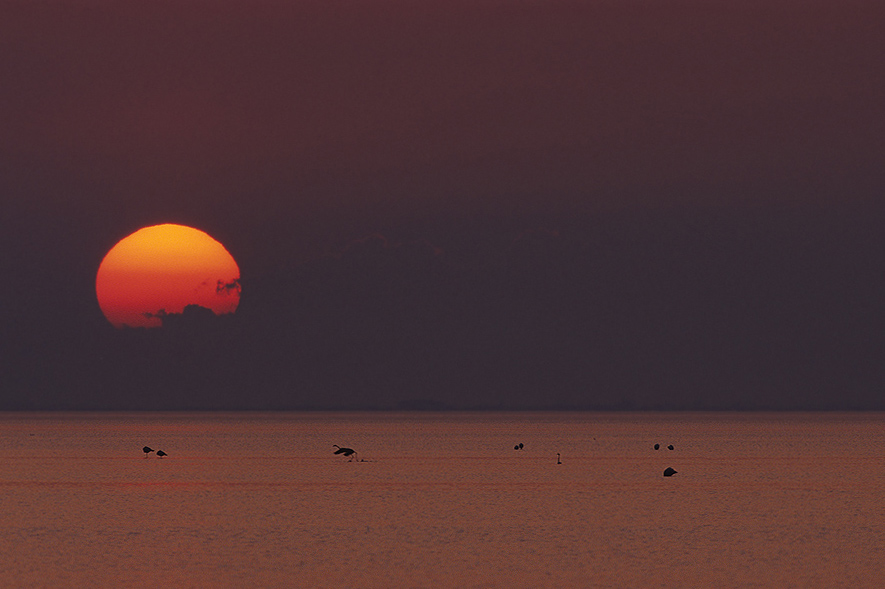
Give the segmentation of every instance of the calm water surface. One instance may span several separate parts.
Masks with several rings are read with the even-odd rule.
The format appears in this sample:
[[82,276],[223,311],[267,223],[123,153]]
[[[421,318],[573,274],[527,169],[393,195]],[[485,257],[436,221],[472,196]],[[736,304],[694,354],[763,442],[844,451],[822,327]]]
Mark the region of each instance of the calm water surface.
[[[379,413],[357,414],[288,413],[154,414],[0,414],[0,587],[881,587],[885,574],[885,414],[821,414]],[[362,461],[354,462],[332,454],[332,443],[356,448]],[[142,457],[144,444],[168,452],[168,458]],[[679,472],[669,479],[661,475],[668,465]]]

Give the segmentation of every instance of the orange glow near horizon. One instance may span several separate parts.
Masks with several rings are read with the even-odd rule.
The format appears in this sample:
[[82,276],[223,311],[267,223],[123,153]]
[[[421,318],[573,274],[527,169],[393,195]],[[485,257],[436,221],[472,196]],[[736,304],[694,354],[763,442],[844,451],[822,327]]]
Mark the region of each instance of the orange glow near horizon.
[[100,265],[96,279],[96,292],[100,308],[110,323],[117,327],[160,327],[164,314],[179,314],[189,305],[198,305],[211,310],[217,315],[235,312],[240,296],[239,269],[234,259],[220,243],[202,231],[181,225],[164,224],[144,228],[121,240],[107,254]]

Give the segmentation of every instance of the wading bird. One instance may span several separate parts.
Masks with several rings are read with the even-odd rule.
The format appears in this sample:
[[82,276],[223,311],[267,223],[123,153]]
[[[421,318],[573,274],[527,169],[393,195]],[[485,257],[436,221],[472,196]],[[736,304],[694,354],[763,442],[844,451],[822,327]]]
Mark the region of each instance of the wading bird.
[[514,446],[514,450],[521,450],[524,448],[524,444],[522,443],[520,443]]
[[560,465],[562,464],[560,457],[560,453],[557,453],[557,464]]
[[672,467],[667,467],[663,473],[663,476],[668,477],[669,477],[677,473]]
[[354,449],[345,447],[341,447],[337,445],[332,446],[337,449],[334,452],[335,456],[340,454],[351,458],[351,462],[355,458],[357,454]]
[[146,459],[150,453],[154,451],[153,449],[147,446],[143,447],[143,449],[145,456]]
[[668,450],[674,450],[674,446],[672,444],[667,446]]
[[654,443],[654,448],[655,450],[659,450],[660,446],[657,442],[655,445]]
[[168,455],[163,451],[159,449],[156,453],[156,455],[160,458],[161,458]]

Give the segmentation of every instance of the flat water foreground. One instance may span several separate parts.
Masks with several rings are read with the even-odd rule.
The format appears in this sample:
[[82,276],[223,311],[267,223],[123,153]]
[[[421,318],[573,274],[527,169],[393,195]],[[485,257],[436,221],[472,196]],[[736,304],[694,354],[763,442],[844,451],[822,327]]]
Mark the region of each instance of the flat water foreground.
[[[708,587],[879,587],[885,574],[878,548],[885,545],[885,413],[125,413],[0,414],[0,586],[9,587]],[[355,459],[333,454],[333,444],[356,449]],[[141,452],[144,445],[169,454],[163,458]],[[678,474],[664,478],[667,466]]]

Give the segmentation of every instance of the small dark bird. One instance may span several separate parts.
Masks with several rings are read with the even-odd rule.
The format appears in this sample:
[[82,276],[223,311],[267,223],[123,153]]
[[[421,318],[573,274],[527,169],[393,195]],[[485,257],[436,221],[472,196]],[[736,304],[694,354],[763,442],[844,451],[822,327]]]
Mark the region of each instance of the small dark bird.
[[340,454],[347,457],[351,457],[351,461],[355,457],[357,453],[354,449],[345,447],[341,447],[337,445],[332,446],[337,449],[334,452],[335,456]]
[[524,448],[524,444],[522,443],[520,443],[514,446],[514,450],[521,450]]
[[655,450],[659,450],[660,446],[657,442],[655,445],[654,443],[654,448]]
[[147,446],[143,447],[143,449],[145,456],[145,458],[147,458],[149,453],[153,452],[154,450],[151,448]]
[[156,453],[156,455],[160,458],[161,458],[168,455],[163,451],[159,449]]
[[560,465],[562,464],[560,457],[560,453],[557,453],[557,464]]
[[677,473],[672,467],[667,467],[663,473],[663,476],[668,477],[669,477]]
[[674,446],[672,444],[667,446],[668,450],[674,450]]

